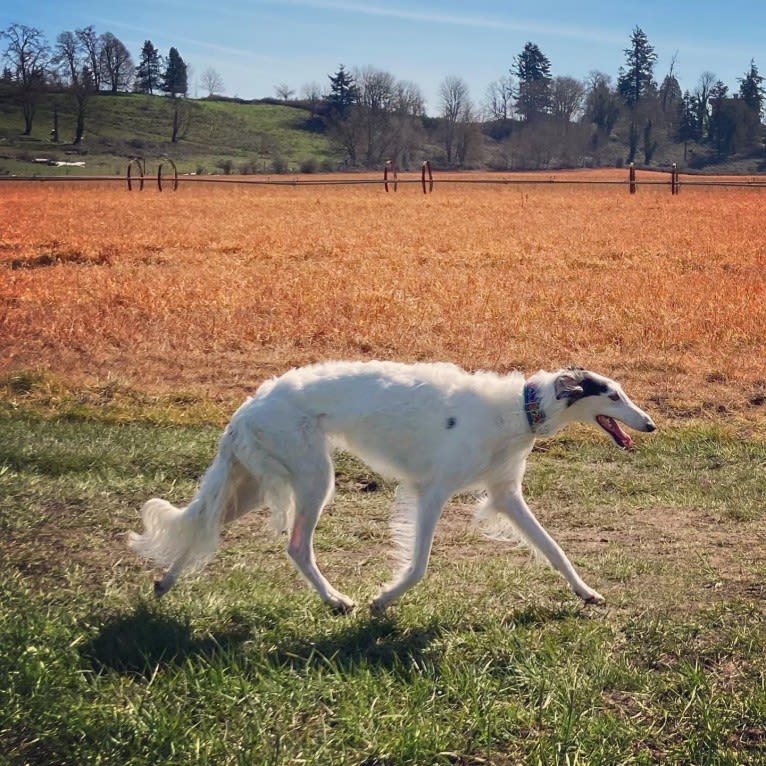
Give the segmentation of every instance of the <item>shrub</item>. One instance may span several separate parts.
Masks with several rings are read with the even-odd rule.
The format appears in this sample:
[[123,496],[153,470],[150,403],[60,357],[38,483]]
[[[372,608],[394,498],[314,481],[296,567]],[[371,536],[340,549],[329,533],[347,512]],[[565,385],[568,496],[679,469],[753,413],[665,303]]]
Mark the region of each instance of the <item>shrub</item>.
[[272,159],[272,169],[274,173],[279,174],[283,174],[289,172],[289,165],[287,160],[284,156],[280,155],[275,155]]

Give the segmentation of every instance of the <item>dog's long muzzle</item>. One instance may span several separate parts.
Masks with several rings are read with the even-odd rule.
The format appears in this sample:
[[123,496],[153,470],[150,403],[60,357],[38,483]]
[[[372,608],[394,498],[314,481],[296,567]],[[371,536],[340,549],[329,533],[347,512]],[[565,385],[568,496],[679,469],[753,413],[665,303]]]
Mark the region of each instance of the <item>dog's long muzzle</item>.
[[[605,415],[597,415],[596,420],[601,428],[610,435],[616,445],[623,449],[630,450],[634,449],[634,442],[630,435],[624,431],[616,419]],[[651,432],[656,430],[656,426],[650,417],[640,409],[636,408],[634,410],[630,410],[620,419],[625,425],[634,430],[642,432]]]

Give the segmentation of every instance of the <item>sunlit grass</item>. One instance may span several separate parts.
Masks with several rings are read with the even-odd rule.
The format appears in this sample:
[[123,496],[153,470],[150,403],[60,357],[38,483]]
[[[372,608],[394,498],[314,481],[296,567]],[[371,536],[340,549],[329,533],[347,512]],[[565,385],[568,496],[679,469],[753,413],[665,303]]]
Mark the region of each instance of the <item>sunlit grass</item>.
[[616,375],[672,414],[696,414],[716,407],[741,409],[764,394],[766,329],[765,268],[762,229],[762,195],[759,190],[686,189],[676,198],[652,186],[631,197],[621,187],[440,187],[430,196],[408,186],[387,195],[378,187],[255,189],[188,186],[173,194],[35,186],[3,188],[0,203],[5,224],[0,245],[0,349],[13,369],[43,366],[57,373],[99,379],[107,372],[144,391],[179,387],[235,401],[264,377],[297,364],[328,358],[449,359],[470,368],[531,370],[574,362]]
[[[583,608],[555,574],[512,546],[482,539],[470,530],[466,498],[449,505],[437,535],[430,574],[383,618],[373,618],[364,605],[391,569],[388,515],[392,487],[344,456],[339,463],[338,496],[319,524],[316,555],[328,575],[363,604],[351,617],[333,616],[301,581],[278,541],[267,536],[259,516],[246,517],[228,530],[220,554],[202,576],[183,582],[161,602],[150,601],[151,575],[125,548],[124,532],[138,525],[138,507],[150,494],[185,503],[214,449],[219,427],[101,421],[95,416],[59,420],[18,412],[0,418],[0,525],[5,543],[0,552],[0,751],[10,764],[148,763],[242,764],[603,763],[760,763],[764,753],[764,624],[761,611],[764,569],[761,549],[748,543],[762,521],[763,476],[739,468],[766,460],[762,438],[744,441],[701,424],[644,438],[633,456],[616,451],[606,440],[552,441],[531,456],[527,485],[529,501],[590,581],[608,596],[607,609]],[[723,484],[737,481],[744,518],[708,501],[709,487],[699,485],[707,466]]]
[[[635,198],[619,187],[438,187],[432,196],[406,185],[386,196],[380,188],[264,190],[184,185],[177,194],[129,193],[109,187],[0,186],[0,572],[0,760],[13,764],[421,764],[762,764],[766,756],[763,505],[766,488],[764,256],[760,191],[640,189]],[[530,505],[586,578],[608,599],[607,609],[583,608],[553,571],[536,564],[524,550],[480,538],[470,525],[471,497],[455,498],[437,530],[429,575],[381,620],[364,606],[392,571],[388,515],[394,487],[348,457],[339,456],[336,496],[317,529],[317,558],[328,576],[362,605],[348,618],[333,617],[302,582],[261,515],[253,514],[227,529],[221,550],[202,577],[183,582],[161,602],[150,601],[151,575],[125,546],[125,534],[138,526],[138,508],[151,495],[184,505],[209,461],[230,410],[265,377],[304,362],[336,357],[452,360],[470,368],[531,370],[574,362],[617,376],[662,426],[628,454],[584,426],[537,444],[524,484]]]

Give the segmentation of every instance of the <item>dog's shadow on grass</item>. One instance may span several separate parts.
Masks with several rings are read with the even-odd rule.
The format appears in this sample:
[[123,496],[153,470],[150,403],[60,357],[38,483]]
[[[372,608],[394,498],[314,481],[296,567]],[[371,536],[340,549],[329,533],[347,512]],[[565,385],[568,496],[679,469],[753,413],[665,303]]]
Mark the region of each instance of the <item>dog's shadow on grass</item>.
[[[420,624],[402,623],[394,616],[359,616],[318,622],[313,632],[291,620],[289,609],[265,609],[244,615],[235,612],[228,615],[224,624],[207,631],[199,631],[188,616],[172,615],[154,602],[140,602],[130,613],[102,617],[98,631],[80,647],[81,655],[99,672],[109,671],[151,677],[158,667],[179,666],[189,659],[225,663],[236,657],[238,666],[242,668],[266,664],[302,672],[319,668],[351,673],[363,667],[406,673],[429,662],[437,662],[442,652],[441,636],[462,629],[452,621],[442,622],[437,615]],[[529,628],[549,622],[569,619],[580,614],[572,608],[553,609],[527,607],[508,615],[505,626]],[[462,627],[473,633],[482,632],[482,624]]]
[[189,656],[211,656],[218,652],[237,647],[246,641],[250,635],[250,629],[244,624],[227,626],[225,631],[200,635],[196,633],[190,619],[167,614],[150,602],[140,602],[131,613],[103,616],[97,633],[80,648],[81,655],[99,671],[113,671],[143,675],[151,675],[158,666],[179,665]]
[[299,671],[322,667],[347,671],[364,665],[387,669],[410,668],[435,651],[434,642],[443,633],[436,619],[424,625],[401,627],[393,617],[338,618],[329,629],[303,635],[292,626],[274,640],[282,615],[264,613],[254,623],[252,613],[248,617],[230,615],[224,627],[206,632],[197,631],[189,618],[169,614],[150,602],[141,602],[129,613],[102,617],[99,629],[80,649],[81,654],[98,672],[109,671],[150,677],[158,666],[178,666],[190,658],[214,659],[233,653],[238,654],[247,662],[287,666]]
[[414,667],[420,666],[425,658],[435,659],[439,655],[438,638],[444,633],[438,622],[432,621],[424,625],[402,627],[394,616],[367,617],[338,624],[337,629],[317,637],[296,637],[278,646],[271,656],[272,661],[299,670],[322,667],[343,672],[353,671],[362,667],[408,672]]

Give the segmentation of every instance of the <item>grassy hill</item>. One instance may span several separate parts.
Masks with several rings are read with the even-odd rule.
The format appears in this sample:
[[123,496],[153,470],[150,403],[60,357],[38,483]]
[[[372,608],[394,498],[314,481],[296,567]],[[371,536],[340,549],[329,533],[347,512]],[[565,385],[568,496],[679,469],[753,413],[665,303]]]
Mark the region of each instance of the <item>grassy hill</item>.
[[[87,106],[84,143],[75,147],[71,143],[75,133],[75,104],[71,93],[46,94],[39,101],[31,136],[22,136],[23,122],[21,107],[9,94],[0,91],[0,175],[125,175],[130,156],[142,156],[152,168],[161,155],[171,156],[181,174],[236,174],[302,172],[339,169],[343,159],[323,132],[322,122],[300,105],[230,100],[182,100],[179,141],[171,142],[174,104],[168,97],[125,94],[91,96]],[[473,154],[463,165],[463,169],[517,170],[591,166],[618,167],[627,155],[627,123],[618,123],[608,142],[593,153],[589,147],[589,126],[575,125],[570,140],[561,140],[551,133],[539,143],[537,134],[525,131],[520,123],[511,123],[498,132],[494,122],[477,126]],[[664,138],[655,153],[651,166],[669,168],[672,162],[700,173],[751,174],[763,172],[766,162],[761,144],[754,150],[718,162],[709,144],[690,145],[688,163],[682,145]],[[438,134],[440,121],[426,117],[422,144],[409,159],[429,158],[437,169],[449,167]],[[58,114],[59,143],[51,141],[55,110]]]
[[[331,145],[307,109],[276,104],[226,101],[190,100],[182,102],[182,129],[177,143],[170,142],[174,107],[168,98],[135,94],[97,95],[88,101],[84,142],[80,147],[71,144],[75,129],[74,100],[66,94],[49,94],[40,99],[31,136],[22,136],[23,124],[20,106],[8,98],[0,98],[0,174],[29,175],[60,175],[124,174],[130,157],[141,156],[150,161],[164,154],[175,160],[180,173],[280,172],[331,167],[337,164]],[[51,141],[55,108],[58,112],[59,143]],[[55,162],[85,164],[54,166]]]

